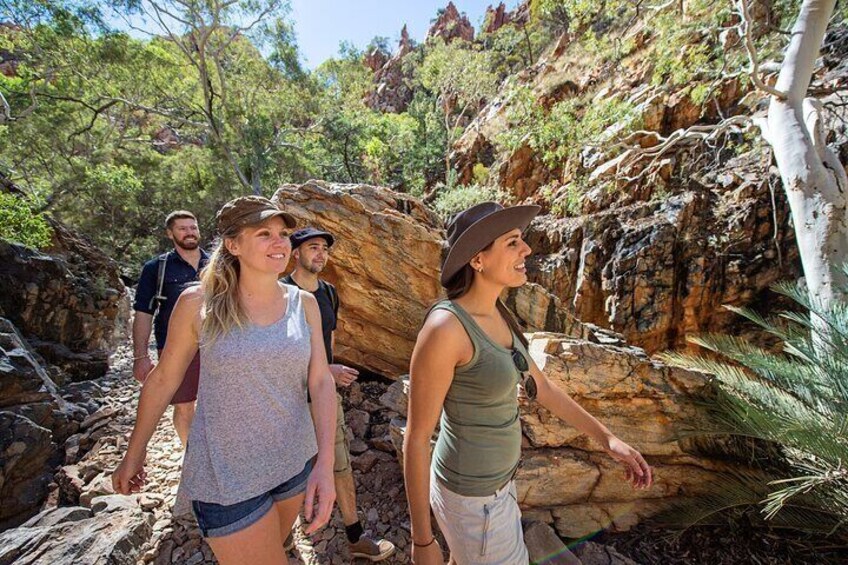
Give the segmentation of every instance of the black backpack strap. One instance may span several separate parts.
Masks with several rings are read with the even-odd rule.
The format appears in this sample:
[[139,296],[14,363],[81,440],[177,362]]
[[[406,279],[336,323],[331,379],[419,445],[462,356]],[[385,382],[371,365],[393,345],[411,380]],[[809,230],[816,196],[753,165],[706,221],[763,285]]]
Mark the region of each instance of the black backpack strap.
[[333,308],[334,313],[338,315],[339,301],[336,289],[333,285],[327,282],[322,280],[321,283],[325,285]]
[[164,253],[158,257],[157,284],[156,294],[155,294],[150,303],[150,309],[154,311],[153,315],[156,315],[161,304],[166,298],[163,293],[166,266],[168,254]]

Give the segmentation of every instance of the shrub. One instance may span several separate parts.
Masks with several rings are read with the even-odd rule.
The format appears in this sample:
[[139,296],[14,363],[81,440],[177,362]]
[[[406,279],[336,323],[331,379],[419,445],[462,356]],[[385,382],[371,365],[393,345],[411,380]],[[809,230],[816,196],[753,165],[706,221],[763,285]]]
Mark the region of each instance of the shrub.
[[34,212],[26,200],[12,194],[0,192],[0,239],[19,243],[32,248],[43,249],[49,245],[52,237],[52,229],[42,214]]
[[442,217],[446,219],[452,215],[465,209],[475,204],[496,199],[497,193],[493,188],[473,184],[464,186],[445,187],[436,199],[434,203],[434,207],[437,213]]

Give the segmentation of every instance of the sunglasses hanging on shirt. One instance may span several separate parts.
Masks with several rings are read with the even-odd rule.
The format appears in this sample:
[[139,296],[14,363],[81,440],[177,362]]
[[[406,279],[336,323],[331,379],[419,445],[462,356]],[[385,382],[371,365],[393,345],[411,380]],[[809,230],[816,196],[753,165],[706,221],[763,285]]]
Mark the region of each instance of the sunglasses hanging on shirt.
[[529,363],[523,354],[517,349],[513,349],[511,356],[514,364],[521,376],[521,385],[526,395],[529,400],[534,400],[537,395],[537,387],[534,379],[529,370]]

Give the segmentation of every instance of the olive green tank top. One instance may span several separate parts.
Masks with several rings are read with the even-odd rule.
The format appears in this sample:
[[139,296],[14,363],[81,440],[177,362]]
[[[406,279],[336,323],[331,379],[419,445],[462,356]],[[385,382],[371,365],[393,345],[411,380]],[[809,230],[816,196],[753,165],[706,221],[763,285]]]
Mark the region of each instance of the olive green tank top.
[[[455,368],[453,381],[446,395],[441,416],[441,428],[434,451],[432,465],[434,474],[449,490],[465,496],[490,496],[511,479],[519,463],[521,443],[521,430],[517,398],[517,386],[521,377],[512,359],[512,351],[493,341],[461,306],[447,299],[434,306],[433,310],[443,309],[452,312],[462,324],[472,343],[474,352],[470,362]],[[513,346],[529,359],[528,352],[517,336],[513,335]]]

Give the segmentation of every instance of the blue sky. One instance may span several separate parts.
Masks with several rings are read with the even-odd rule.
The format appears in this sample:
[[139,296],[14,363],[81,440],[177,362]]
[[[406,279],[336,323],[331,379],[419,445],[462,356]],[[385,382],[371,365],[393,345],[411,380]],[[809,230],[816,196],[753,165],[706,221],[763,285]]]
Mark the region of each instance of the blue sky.
[[[438,10],[447,6],[449,0],[290,0],[291,8],[290,16],[294,24],[301,56],[307,67],[313,69],[325,60],[338,54],[340,42],[346,41],[362,49],[376,36],[388,37],[391,50],[396,47],[402,27],[406,23],[411,38],[419,42],[423,40]],[[454,0],[454,4],[461,13],[465,13],[477,32],[480,28],[487,6],[498,4],[498,0]],[[138,37],[148,37],[147,33],[128,29],[126,20],[115,13],[107,20],[117,28],[128,30],[131,35]],[[135,16],[130,16],[131,24],[148,32],[158,32],[157,25]],[[514,9],[519,0],[503,0],[508,10]]]
[[[389,38],[391,48],[395,47],[402,27],[406,22],[411,39],[422,41],[437,10],[446,6],[449,0],[291,0],[292,14],[300,50],[307,66],[313,68],[338,53],[338,47],[341,41],[348,41],[361,49],[375,36],[385,36]],[[478,31],[487,6],[499,2],[490,0],[453,0],[459,12],[465,12],[473,26]],[[506,1],[507,8],[512,9],[518,2]]]

